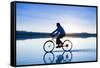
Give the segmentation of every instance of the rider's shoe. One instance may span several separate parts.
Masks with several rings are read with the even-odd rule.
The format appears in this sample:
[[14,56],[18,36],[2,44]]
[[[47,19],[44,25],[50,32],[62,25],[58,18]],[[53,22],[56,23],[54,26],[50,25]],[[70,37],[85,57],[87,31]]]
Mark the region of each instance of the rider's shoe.
[[55,47],[57,48],[61,48],[62,47],[62,43],[57,46]]
[[56,46],[56,48],[60,48],[60,46]]

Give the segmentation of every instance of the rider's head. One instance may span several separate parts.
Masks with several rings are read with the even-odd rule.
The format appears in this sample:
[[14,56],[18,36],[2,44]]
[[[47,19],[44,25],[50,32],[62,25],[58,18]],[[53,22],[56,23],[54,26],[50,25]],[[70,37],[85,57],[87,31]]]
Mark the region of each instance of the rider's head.
[[56,25],[57,25],[58,28],[60,25],[59,21]]

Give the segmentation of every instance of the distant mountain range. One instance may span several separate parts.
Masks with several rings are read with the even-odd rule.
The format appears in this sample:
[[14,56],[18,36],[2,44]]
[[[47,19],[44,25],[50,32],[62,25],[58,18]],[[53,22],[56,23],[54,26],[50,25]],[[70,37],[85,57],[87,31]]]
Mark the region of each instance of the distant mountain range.
[[[46,33],[36,32],[32,32],[20,31],[16,31],[16,39],[19,40],[31,39],[35,39],[38,38],[36,39],[41,38],[50,38],[50,36],[51,38],[50,33]],[[86,33],[82,32],[84,33],[70,33],[66,34],[66,37],[81,38],[85,38],[92,37],[96,37],[96,34],[94,33]]]

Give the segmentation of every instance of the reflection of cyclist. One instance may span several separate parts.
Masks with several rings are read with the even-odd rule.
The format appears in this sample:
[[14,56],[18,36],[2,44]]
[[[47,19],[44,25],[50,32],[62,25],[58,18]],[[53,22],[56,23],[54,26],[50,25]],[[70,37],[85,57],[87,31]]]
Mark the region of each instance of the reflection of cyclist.
[[63,55],[58,55],[56,61],[56,63],[61,63],[62,62],[64,58]]
[[57,29],[52,32],[51,35],[53,36],[57,36],[56,41],[57,46],[58,45],[56,48],[60,48],[62,43],[60,39],[61,38],[64,36],[65,36],[65,32],[63,28],[60,24],[60,23],[55,24],[57,25]]

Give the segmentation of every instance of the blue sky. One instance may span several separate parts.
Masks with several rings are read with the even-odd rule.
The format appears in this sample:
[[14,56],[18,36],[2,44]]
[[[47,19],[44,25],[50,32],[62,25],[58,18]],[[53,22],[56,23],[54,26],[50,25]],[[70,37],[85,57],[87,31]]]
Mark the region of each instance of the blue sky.
[[55,5],[51,5],[35,4],[21,3],[17,3],[16,6],[16,25],[17,25],[16,29],[22,31],[40,32],[49,32],[49,33],[56,29],[56,23],[59,22],[60,22],[60,23],[64,29],[65,29],[66,33],[76,33],[85,32],[92,33],[96,33],[96,8],[94,7],[87,7],[71,6],[67,6]]

